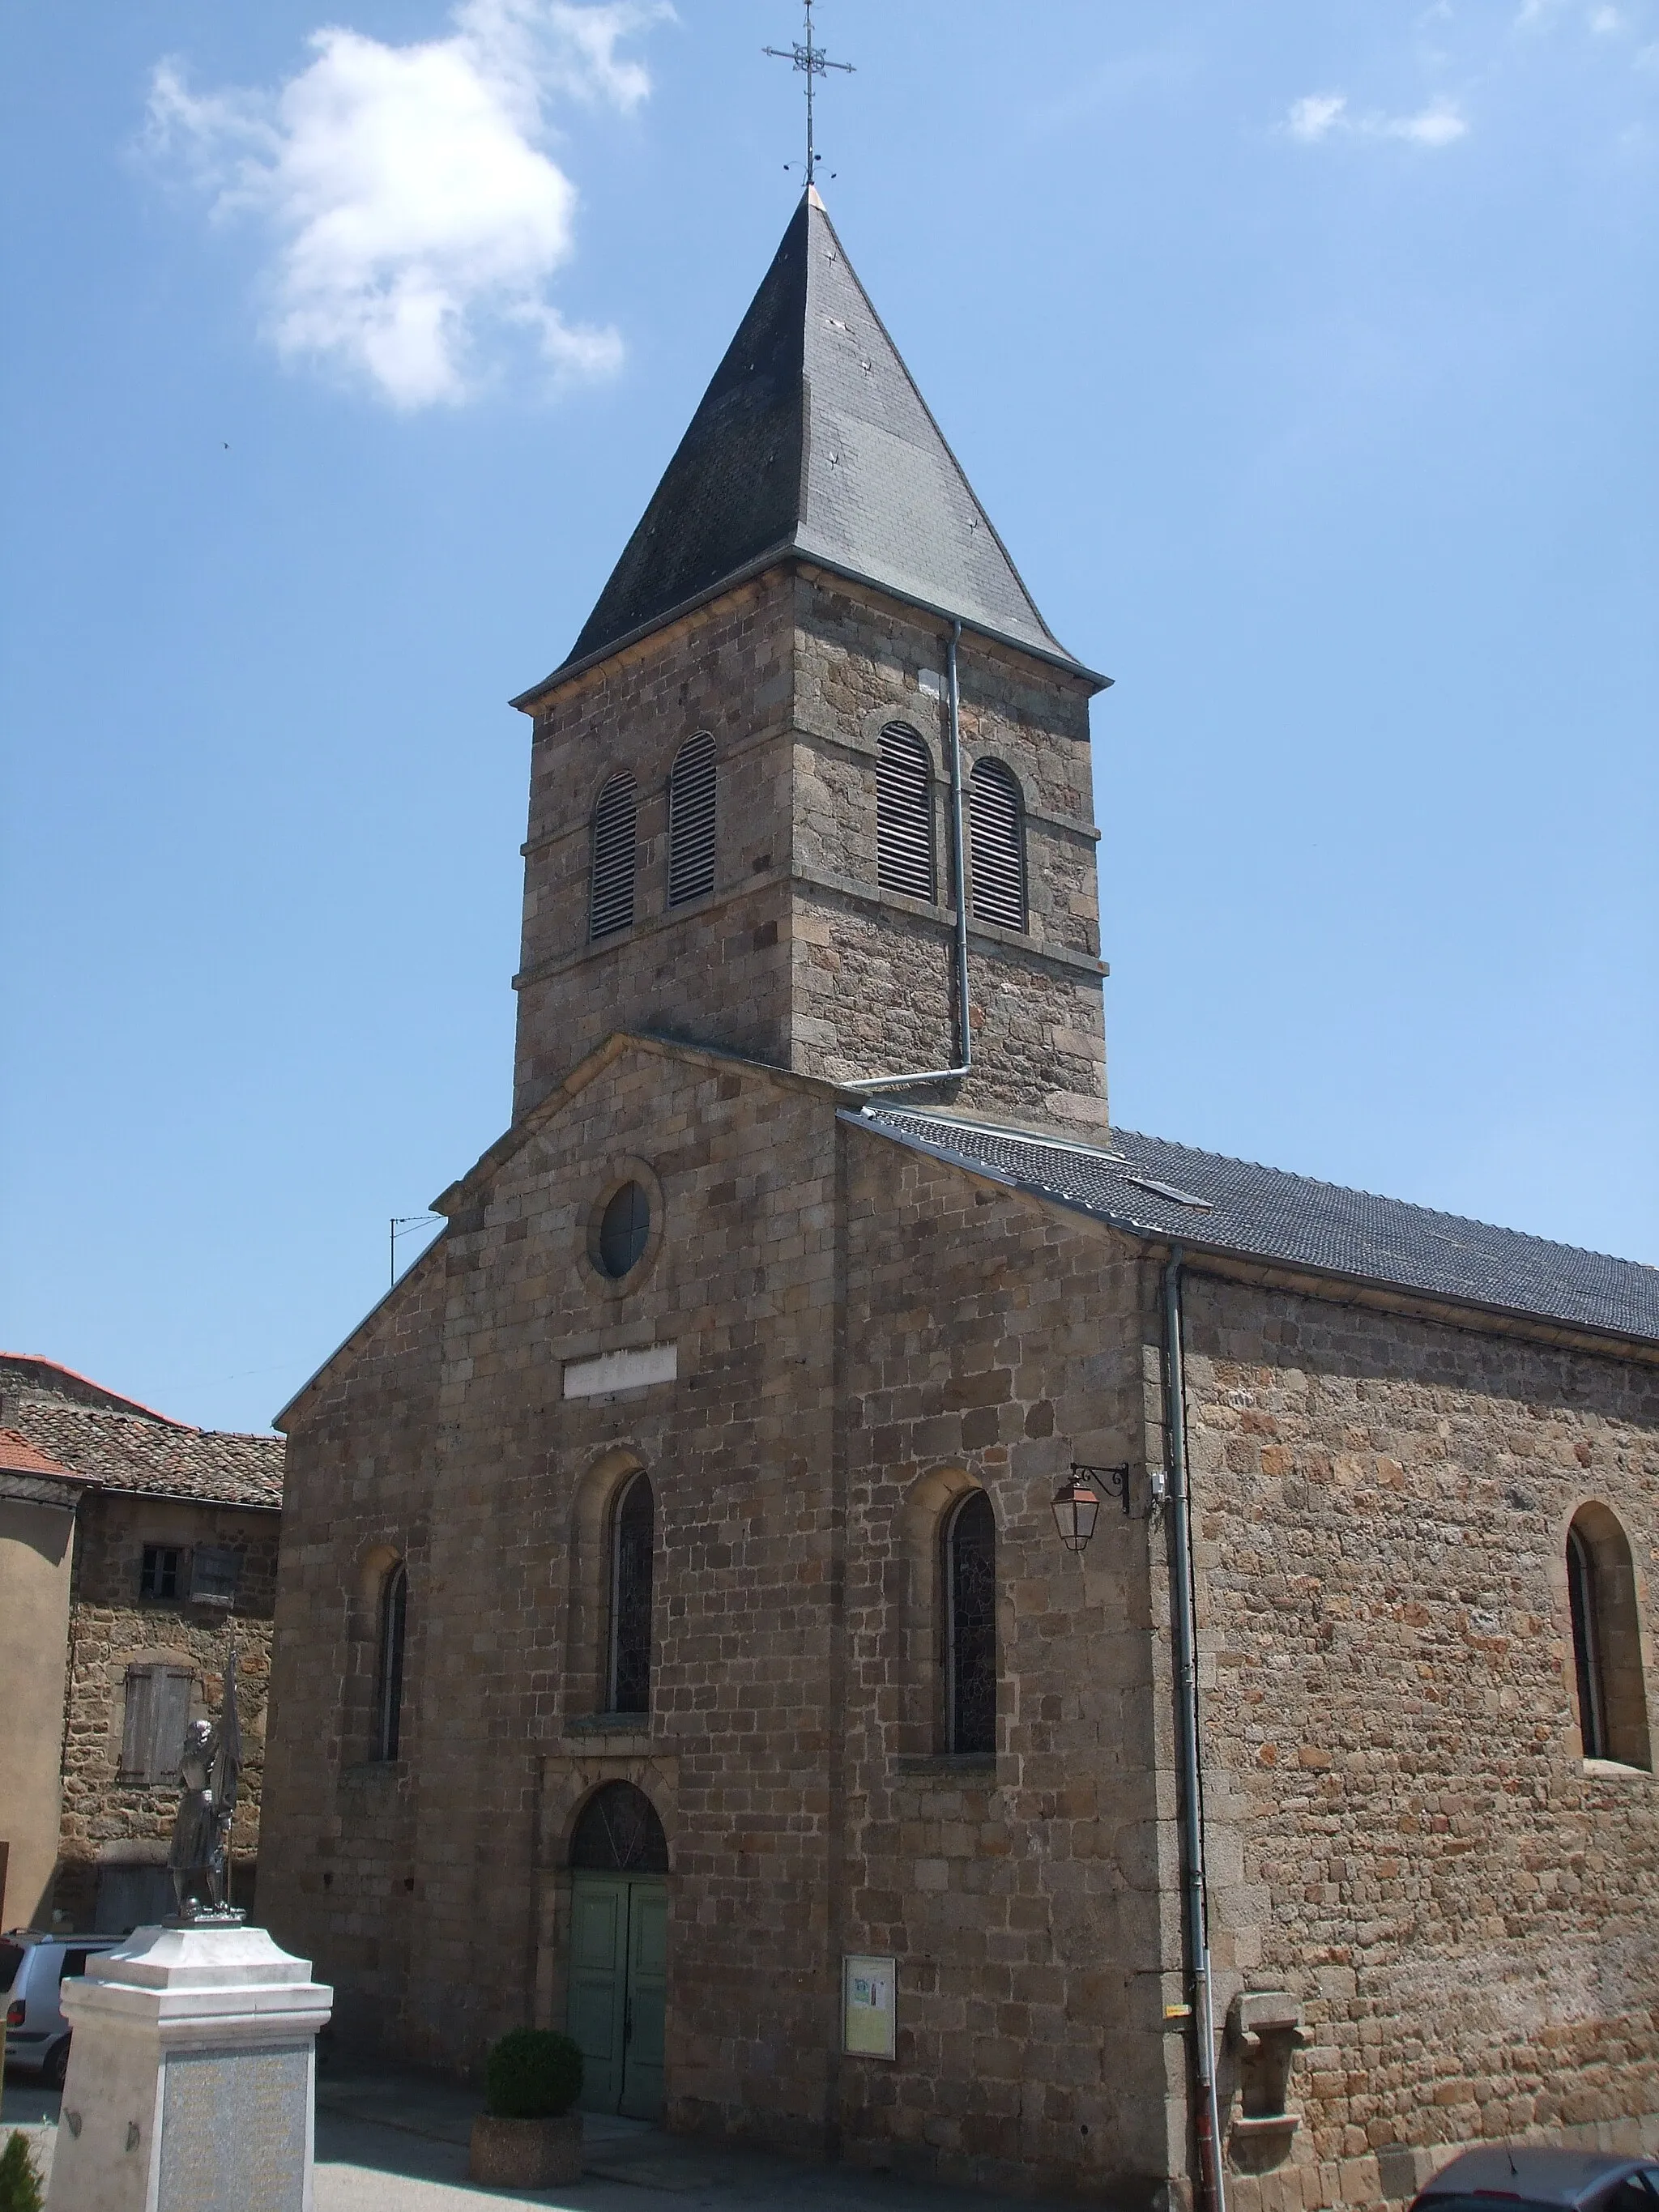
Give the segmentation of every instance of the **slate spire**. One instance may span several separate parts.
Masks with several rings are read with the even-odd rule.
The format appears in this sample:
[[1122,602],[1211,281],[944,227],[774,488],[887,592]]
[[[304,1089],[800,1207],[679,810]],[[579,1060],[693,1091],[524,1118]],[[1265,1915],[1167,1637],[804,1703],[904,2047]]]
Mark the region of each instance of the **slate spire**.
[[817,191],[809,187],[673,458],[564,665],[589,661],[774,562],[795,554],[1012,641],[1069,667],[1079,666],[1048,629],[852,269]]

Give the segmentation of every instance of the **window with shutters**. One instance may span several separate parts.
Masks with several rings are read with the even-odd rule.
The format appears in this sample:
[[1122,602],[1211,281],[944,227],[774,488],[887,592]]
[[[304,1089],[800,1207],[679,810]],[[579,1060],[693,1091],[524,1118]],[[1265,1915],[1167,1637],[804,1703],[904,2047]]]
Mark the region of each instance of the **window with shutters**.
[[654,1500],[649,1477],[639,1471],[627,1483],[617,1500],[611,1523],[608,1703],[611,1712],[643,1714],[649,1711],[653,1648],[653,1559],[654,1542]]
[[630,927],[634,921],[637,826],[636,792],[634,776],[624,771],[612,775],[602,788],[595,809],[592,823],[590,903],[590,939],[596,940]]
[[187,1550],[182,1547],[145,1544],[142,1550],[140,1596],[160,1601],[177,1601],[185,1587],[185,1564],[190,1557]]
[[388,1571],[382,1589],[377,1666],[374,1756],[380,1760],[392,1760],[399,1757],[407,1622],[408,1579],[405,1565],[398,1561]]
[[975,764],[969,781],[969,827],[973,913],[975,917],[1015,931],[1024,932],[1028,925],[1023,802],[1019,786],[1013,774],[1000,760],[983,759]]
[[936,902],[932,764],[926,745],[916,733],[900,724],[890,724],[880,732],[877,773],[878,883],[881,888],[932,903]]
[[129,1666],[125,1676],[120,1772],[121,1780],[143,1784],[175,1784],[178,1778],[179,1759],[189,1722],[192,1678],[189,1670],[164,1665]]
[[701,732],[682,745],[671,770],[669,783],[669,905],[674,907],[708,893],[714,888],[715,854],[715,770],[714,744],[712,735]]
[[995,1620],[995,1526],[992,1507],[986,1493],[975,1489],[963,1498],[945,1526],[944,1568],[945,1602],[945,1717],[947,1746],[952,1754],[982,1755],[994,1753],[997,1667]]

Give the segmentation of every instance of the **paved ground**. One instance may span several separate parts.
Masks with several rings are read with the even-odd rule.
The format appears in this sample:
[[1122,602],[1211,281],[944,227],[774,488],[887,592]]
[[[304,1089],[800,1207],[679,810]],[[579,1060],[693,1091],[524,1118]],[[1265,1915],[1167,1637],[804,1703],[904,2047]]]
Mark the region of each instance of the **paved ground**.
[[[904,2182],[891,2178],[674,2137],[647,2124],[588,2115],[585,2125],[585,2171],[582,2184],[555,2192],[506,2191],[473,2185],[466,2179],[467,2140],[480,2100],[476,2091],[447,2081],[396,2072],[350,2072],[331,2067],[319,2075],[317,2097],[315,2212],[481,2212],[488,2203],[562,2207],[565,2212],[666,2212],[664,2193],[682,2199],[685,2212],[1032,2212],[1030,2203]],[[43,2172],[49,2170],[59,2099],[18,2075],[8,2074],[0,2109],[0,2131],[22,2126],[32,2136]]]

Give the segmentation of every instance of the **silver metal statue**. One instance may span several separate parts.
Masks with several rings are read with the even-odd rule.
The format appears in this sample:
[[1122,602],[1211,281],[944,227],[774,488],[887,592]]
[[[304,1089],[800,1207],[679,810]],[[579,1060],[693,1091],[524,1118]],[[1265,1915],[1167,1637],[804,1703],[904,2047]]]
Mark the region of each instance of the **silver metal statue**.
[[[202,1718],[190,1723],[179,1759],[181,1795],[167,1857],[175,1897],[177,1923],[191,1923],[203,1920],[240,1921],[246,1916],[228,1904],[232,1838],[242,1758],[237,1698],[234,1634],[226,1664],[222,1714],[218,1724]],[[206,1888],[205,1905],[197,1892]]]

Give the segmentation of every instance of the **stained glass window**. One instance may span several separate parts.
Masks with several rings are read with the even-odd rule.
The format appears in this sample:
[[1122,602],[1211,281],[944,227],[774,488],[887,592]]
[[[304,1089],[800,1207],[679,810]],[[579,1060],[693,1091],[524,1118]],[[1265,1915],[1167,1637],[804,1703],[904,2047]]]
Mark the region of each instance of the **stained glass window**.
[[382,1593],[376,1705],[376,1756],[382,1759],[395,1759],[399,1754],[408,1584],[405,1567],[399,1562],[388,1573]]
[[945,1577],[947,1601],[946,1674],[948,1744],[952,1753],[977,1754],[994,1753],[997,1663],[995,1619],[995,1526],[991,1504],[984,1492],[974,1491],[965,1498],[951,1519],[946,1537]]
[[617,1504],[612,1529],[610,1710],[618,1713],[645,1713],[649,1711],[652,1659],[652,1595],[654,1528],[653,1496],[649,1479],[642,1472],[631,1478]]

